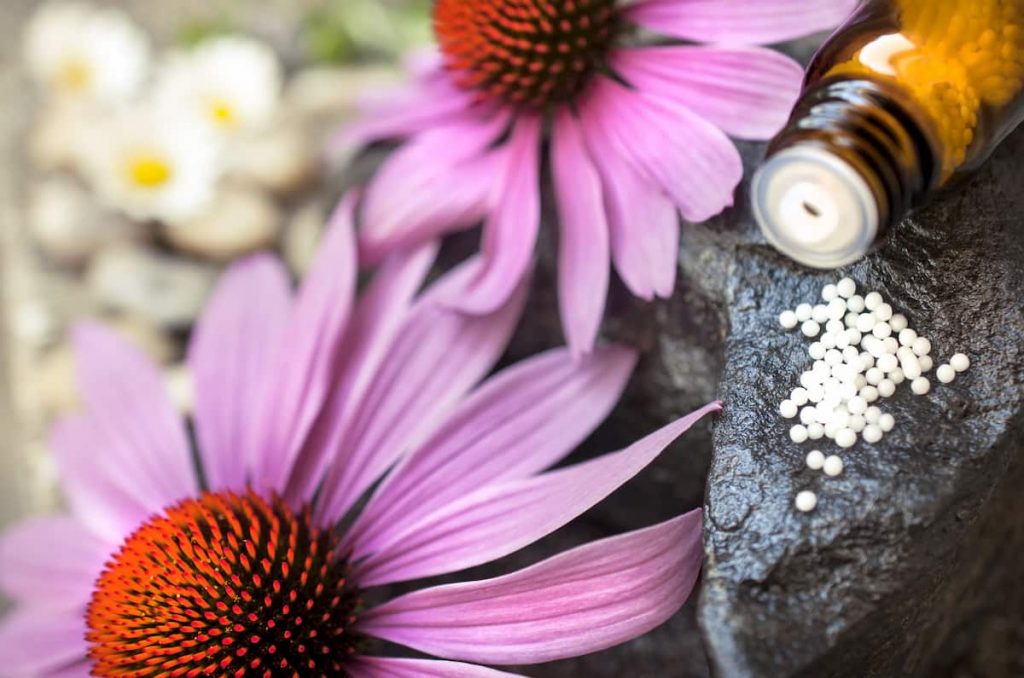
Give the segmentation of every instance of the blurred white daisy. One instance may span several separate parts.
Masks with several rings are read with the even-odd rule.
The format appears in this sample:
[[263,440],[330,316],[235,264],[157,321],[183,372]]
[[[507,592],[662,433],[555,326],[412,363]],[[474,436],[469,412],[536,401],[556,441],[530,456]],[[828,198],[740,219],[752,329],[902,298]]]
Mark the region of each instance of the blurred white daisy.
[[101,200],[112,208],[118,209],[137,219],[156,219],[171,221],[193,217],[209,205],[222,170],[220,144],[206,127],[197,123],[193,117],[172,112],[150,104],[127,107],[111,117],[100,131],[81,146],[81,165]]
[[239,132],[257,130],[266,126],[275,114],[280,100],[283,78],[280,64],[274,51],[264,43],[245,37],[232,36],[211,39],[186,52],[177,52],[169,56],[157,83],[157,98],[164,106],[196,113],[220,135],[229,136]]
[[100,9],[85,3],[49,1],[41,4],[26,26],[24,41],[24,52],[29,72],[50,94],[64,98],[107,103],[121,101],[133,95],[146,76],[149,65],[150,49],[146,36],[125,14],[112,9]]

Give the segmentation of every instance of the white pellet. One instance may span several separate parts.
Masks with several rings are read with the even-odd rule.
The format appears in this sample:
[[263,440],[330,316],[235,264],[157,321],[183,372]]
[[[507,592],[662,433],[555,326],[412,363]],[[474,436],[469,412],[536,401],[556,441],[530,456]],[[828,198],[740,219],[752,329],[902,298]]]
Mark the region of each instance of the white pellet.
[[838,349],[845,349],[850,347],[850,343],[849,338],[845,330],[834,334],[835,340],[835,344]]
[[855,328],[859,314],[851,312],[845,316],[844,321],[847,328]]
[[878,425],[874,424],[870,424],[864,428],[862,435],[865,441],[865,442],[873,444],[879,442],[883,436],[883,429]]
[[859,395],[848,400],[847,407],[850,412],[856,414],[862,414],[866,412],[868,405],[867,401]]
[[841,323],[847,312],[847,304],[845,300],[836,298],[829,302],[827,306],[827,314],[829,318]]
[[864,415],[867,424],[877,424],[882,416],[882,412],[879,407],[875,406],[870,406],[867,410]]
[[820,386],[821,381],[817,378],[813,372],[809,371],[805,371],[800,375],[799,381],[802,386],[810,392],[811,388],[815,386]]
[[825,325],[825,331],[832,334],[837,335],[845,333],[845,325],[841,320],[829,319]]
[[858,391],[868,385],[865,376],[862,374],[855,379],[854,384],[857,387]]
[[835,426],[830,423],[824,423],[825,437],[829,439],[835,439],[836,434],[838,430]]
[[827,302],[837,299],[839,293],[836,285],[832,284],[828,284],[823,287],[821,294],[822,299]]
[[901,367],[889,373],[888,378],[893,384],[895,387],[903,383],[906,379],[905,375]]
[[852,414],[849,418],[848,427],[856,433],[860,433],[866,428],[866,420],[863,414]]
[[809,320],[802,323],[801,330],[804,335],[808,337],[816,337],[820,332],[821,328],[819,323],[813,320]]
[[817,412],[815,407],[809,406],[805,406],[799,410],[800,422],[805,425],[809,425],[816,422],[817,418]]
[[856,444],[857,434],[849,428],[843,428],[836,432],[836,442],[840,447],[849,448]]
[[838,365],[843,362],[843,358],[842,354],[839,350],[835,349],[829,349],[826,353],[824,360],[827,364],[832,365]]
[[876,365],[879,370],[885,373],[889,373],[898,368],[899,366],[899,360],[895,355],[887,353],[879,358]]
[[871,292],[865,296],[865,308],[870,311],[873,311],[881,305],[885,301],[878,292]]
[[863,371],[865,372],[875,366],[875,360],[874,356],[869,353],[865,351],[860,354],[860,365]]
[[853,295],[847,301],[847,307],[851,312],[859,314],[865,310],[865,299],[860,295]]
[[911,347],[918,337],[916,331],[907,327],[899,333],[899,341],[902,346]]
[[872,334],[879,339],[884,339],[890,337],[892,333],[892,327],[886,322],[877,322],[872,329]]
[[823,468],[825,474],[831,477],[836,477],[842,474],[843,468],[843,463],[840,457],[832,455],[824,459]]
[[895,425],[895,418],[890,414],[886,413],[881,416],[879,420],[878,425],[883,432],[887,433],[892,431]]
[[858,316],[856,328],[863,333],[871,333],[876,323],[876,319],[872,313],[863,313]]
[[895,332],[899,333],[906,329],[910,325],[905,315],[897,313],[893,315],[889,322]]
[[840,296],[847,299],[852,297],[856,292],[856,283],[850,277],[844,277],[836,284],[837,291]]
[[884,303],[873,310],[875,315],[879,320],[888,322],[893,316],[893,310],[890,304]]
[[787,330],[792,330],[797,326],[798,320],[794,311],[788,310],[781,313],[779,317],[780,326]]
[[896,383],[890,378],[882,380],[876,387],[881,398],[890,398],[895,394],[896,388]]
[[859,368],[860,366],[860,354],[857,347],[854,345],[850,345],[842,349],[844,361],[848,364],[853,365]]
[[961,373],[969,369],[971,362],[967,355],[963,353],[955,353],[950,359],[949,365],[957,372]]
[[806,464],[809,469],[814,470],[820,470],[824,467],[825,461],[825,455],[819,450],[813,450],[806,456]]
[[862,398],[869,404],[878,401],[880,394],[876,386],[868,385],[860,390],[859,395]]
[[810,440],[821,440],[824,436],[824,425],[818,421],[808,425],[808,435]]
[[936,374],[939,381],[944,384],[952,383],[956,377],[956,371],[950,364],[943,364],[937,369]]
[[852,366],[843,363],[835,366],[833,369],[833,376],[841,383],[852,383],[858,374],[858,370]]
[[794,442],[799,444],[807,441],[809,437],[807,429],[804,425],[794,425],[790,430],[790,436],[793,441]]
[[932,370],[934,366],[933,358],[929,355],[924,355],[919,358],[919,363],[924,374]]
[[926,395],[930,390],[930,381],[924,377],[918,377],[913,380],[911,386],[913,393],[920,395]]
[[820,403],[824,397],[824,388],[819,384],[813,384],[811,387],[807,388],[808,397],[808,401],[812,403]]
[[863,334],[859,330],[854,327],[846,330],[846,335],[850,346],[856,346],[860,344],[863,338]]
[[912,349],[917,356],[924,356],[930,354],[932,348],[931,343],[927,338],[919,337],[913,342]]
[[907,379],[914,380],[921,377],[922,371],[919,360],[915,357],[908,357],[901,361],[901,367],[904,374]]
[[811,318],[817,323],[824,324],[829,318],[828,308],[823,304],[817,304],[812,309],[812,313]]
[[826,349],[831,349],[836,348],[836,338],[834,334],[830,334],[826,333],[821,337],[820,341]]
[[899,348],[899,343],[895,337],[890,336],[882,340],[882,344],[883,352],[891,355],[895,355]]
[[859,390],[854,382],[842,382],[840,389],[840,396],[843,401],[848,401],[856,396]]
[[813,308],[810,304],[803,303],[796,306],[795,313],[799,322],[804,322],[812,318]]
[[784,400],[780,403],[779,410],[782,416],[787,419],[791,419],[797,416],[798,408],[794,402],[790,400]]
[[876,366],[867,370],[865,377],[868,384],[876,386],[885,378],[885,374],[883,370]]
[[827,349],[819,342],[814,342],[809,346],[808,352],[811,357],[816,360],[820,360],[824,358]]
[[802,387],[797,387],[792,390],[789,400],[791,400],[795,405],[800,406],[807,404],[808,400],[808,395],[806,389]]
[[844,409],[835,409],[832,413],[829,422],[831,424],[838,430],[840,430],[848,427],[851,414]]
[[817,497],[814,492],[805,490],[798,493],[795,499],[795,506],[798,511],[805,512],[811,512],[816,508],[817,502]]

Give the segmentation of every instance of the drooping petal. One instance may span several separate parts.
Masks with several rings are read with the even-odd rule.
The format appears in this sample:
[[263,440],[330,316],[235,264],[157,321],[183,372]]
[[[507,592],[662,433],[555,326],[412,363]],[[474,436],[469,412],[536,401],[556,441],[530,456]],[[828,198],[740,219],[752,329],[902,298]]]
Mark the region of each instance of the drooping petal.
[[706,43],[751,44],[768,44],[780,42],[832,28],[844,20],[856,5],[858,0],[693,0],[639,0],[623,10],[628,19],[651,30],[674,37]]
[[612,59],[614,69],[636,88],[676,101],[720,128],[733,137],[758,140],[771,138],[786,122],[799,94],[804,70],[794,59],[774,50],[756,47],[696,46],[667,46],[617,50]]
[[[164,381],[159,371],[139,350],[112,331],[94,323],[84,323],[75,329],[73,338],[79,385],[88,413],[112,444],[124,450],[120,460],[147,477],[152,500],[166,506],[197,492],[198,484],[183,423],[170,400]],[[92,450],[93,455],[109,454],[107,450]]]
[[50,440],[63,490],[73,515],[96,535],[109,543],[118,544],[150,515],[164,507],[157,491],[151,488],[154,482],[146,469],[138,467],[131,449],[105,436],[94,421],[77,415],[59,422],[52,429]]
[[542,121],[537,115],[524,114],[517,117],[509,139],[501,150],[503,168],[492,187],[497,191],[496,202],[484,225],[482,248],[485,264],[467,288],[449,301],[452,306],[470,313],[483,314],[492,312],[503,305],[520,285],[530,266],[540,222],[540,187],[539,183],[541,135]]
[[430,244],[410,252],[399,252],[385,260],[359,298],[337,367],[339,377],[289,477],[286,498],[295,505],[307,503],[323,475],[323,470],[343,444],[343,437],[367,387],[384,359],[406,317],[413,299],[426,278],[437,252],[437,244]]
[[552,142],[552,169],[559,214],[560,233],[559,252],[559,301],[561,318],[568,345],[578,355],[588,353],[594,346],[603,316],[609,281],[610,257],[610,232],[604,206],[601,179],[590,157],[577,121],[567,107],[563,107],[556,120]]
[[355,566],[354,576],[365,587],[438,575],[486,563],[518,550],[558,529],[598,503],[652,462],[674,440],[707,413],[720,410],[720,403],[714,403],[655,432],[622,451],[539,476],[486,487],[427,516],[381,546],[381,550]]
[[354,301],[357,273],[353,218],[357,196],[350,193],[344,198],[332,217],[319,251],[297,296],[280,351],[274,358],[272,377],[255,420],[249,423],[254,427],[252,441],[259,446],[253,459],[253,483],[255,487],[283,490],[287,475],[323,405],[334,377],[332,370]]
[[363,264],[374,264],[396,249],[420,245],[435,237],[473,226],[482,221],[490,206],[493,187],[501,177],[499,154],[487,150],[507,124],[503,115],[481,122],[470,116],[462,116],[444,125],[423,132],[395,151],[383,164],[368,187],[363,207],[360,235],[360,256]]
[[652,92],[631,90],[607,78],[601,78],[596,81],[582,109],[592,128],[601,129],[608,138],[608,143],[639,172],[645,175],[671,197],[685,218],[693,222],[701,222],[719,213],[733,203],[735,190],[743,175],[742,159],[734,145],[720,129],[682,105]]
[[438,660],[396,658],[374,657],[359,657],[348,671],[353,678],[515,678],[520,674],[513,674],[477,665]]
[[480,262],[474,259],[446,276],[419,299],[405,321],[380,368],[363,396],[349,433],[326,477],[319,502],[322,517],[328,520],[340,518],[373,482],[414,446],[437,427],[447,413],[493,366],[502,353],[520,316],[527,288],[522,283],[504,306],[489,315],[472,316],[448,308],[439,303],[439,298],[451,299],[479,269]]
[[197,324],[189,347],[188,362],[195,384],[195,424],[208,487],[213,490],[228,489],[237,491],[244,489],[251,463],[247,456],[257,442],[250,439],[253,414],[271,378],[272,359],[278,356],[287,323],[291,300],[287,273],[277,258],[267,255],[256,255],[233,266],[223,277]]
[[360,559],[375,552],[429,514],[483,487],[504,481],[528,477],[556,463],[578,445],[603,420],[619,398],[635,365],[636,354],[620,346],[601,347],[584,360],[576,360],[566,349],[557,349],[516,364],[491,378],[464,401],[431,438],[407,458],[383,482],[349,531],[354,559]]
[[425,589],[404,595],[364,614],[358,624],[364,633],[446,658],[497,664],[527,664],[545,662],[602,650],[644,634],[667,620],[685,602],[696,580],[701,564],[701,511],[697,510],[653,527],[585,545],[509,575],[492,579]]
[[77,521],[67,516],[34,517],[14,525],[0,537],[0,588],[13,600],[37,608],[64,610],[83,609],[91,596],[94,583],[116,546],[97,537]]
[[599,126],[592,123],[585,125],[587,141],[604,182],[606,208],[611,234],[612,259],[619,274],[629,289],[638,297],[651,301],[655,296],[670,297],[674,289],[676,276],[680,225],[676,207],[660,188],[634,168],[610,143]]
[[49,613],[22,608],[4,617],[0,622],[0,654],[4,676],[46,676],[78,662],[86,657],[87,649],[84,615],[81,611],[69,611],[61,613]]

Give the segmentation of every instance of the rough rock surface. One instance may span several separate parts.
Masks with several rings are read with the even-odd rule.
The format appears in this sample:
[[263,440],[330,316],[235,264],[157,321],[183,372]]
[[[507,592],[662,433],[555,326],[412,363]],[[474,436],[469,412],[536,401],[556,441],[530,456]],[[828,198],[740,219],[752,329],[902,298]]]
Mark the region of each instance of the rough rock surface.
[[[807,363],[805,337],[779,328],[777,314],[803,301],[814,302],[823,284],[839,276],[800,269],[762,243],[745,212],[734,215],[739,235],[729,286],[729,335],[720,395],[728,404],[716,427],[705,514],[706,567],[699,615],[714,671],[721,676],[852,676],[935,675],[940,667],[959,662],[958,675],[973,675],[970,665],[954,659],[958,649],[980,643],[976,621],[1011,602],[1024,580],[1019,554],[1024,538],[1019,487],[1024,441],[1024,200],[1021,189],[1024,130],[1017,132],[982,171],[900,226],[886,248],[842,272],[884,296],[933,342],[936,361],[962,350],[972,357],[973,368],[950,386],[936,385],[928,397],[913,396],[905,385],[882,407],[896,416],[897,428],[878,445],[863,443],[843,453],[846,471],[836,480],[806,469],[802,458],[814,445],[792,443],[776,407]],[[801,515],[791,507],[796,492],[811,488],[820,496],[816,512]],[[988,666],[980,675],[1011,675],[1020,670],[1020,641],[1016,639],[1016,660]]]

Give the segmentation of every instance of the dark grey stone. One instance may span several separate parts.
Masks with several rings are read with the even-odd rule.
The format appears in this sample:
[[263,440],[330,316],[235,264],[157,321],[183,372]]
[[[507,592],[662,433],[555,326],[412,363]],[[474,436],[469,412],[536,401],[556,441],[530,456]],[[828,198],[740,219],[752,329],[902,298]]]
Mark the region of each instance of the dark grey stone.
[[[936,365],[957,351],[968,353],[974,366],[948,387],[935,383],[930,396],[913,396],[906,384],[882,406],[896,417],[898,427],[879,444],[860,443],[842,454],[846,471],[836,480],[806,469],[803,458],[815,444],[794,445],[776,408],[808,363],[805,337],[779,328],[777,314],[803,301],[814,302],[824,284],[840,276],[801,269],[764,245],[744,209],[711,228],[738,231],[728,286],[729,327],[720,393],[727,406],[715,428],[705,516],[706,565],[699,615],[714,672],[722,676],[857,676],[934,675],[949,666],[950,675],[1011,675],[1022,669],[1020,638],[1008,638],[1009,656],[1001,662],[964,656],[990,639],[978,633],[995,614],[1020,603],[1024,572],[1018,556],[1024,543],[1024,502],[1019,491],[1024,434],[1024,202],[1021,177],[1024,133],[1021,129],[979,173],[901,225],[884,249],[844,271],[867,290],[878,290],[933,342]],[[793,497],[803,488],[818,492],[817,511],[802,515],[793,508]]]

